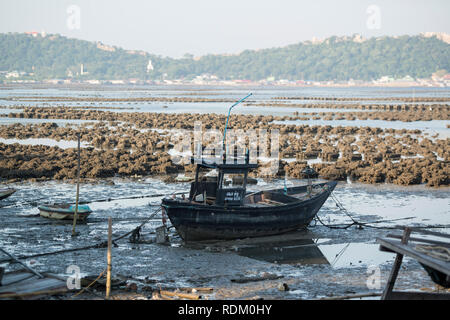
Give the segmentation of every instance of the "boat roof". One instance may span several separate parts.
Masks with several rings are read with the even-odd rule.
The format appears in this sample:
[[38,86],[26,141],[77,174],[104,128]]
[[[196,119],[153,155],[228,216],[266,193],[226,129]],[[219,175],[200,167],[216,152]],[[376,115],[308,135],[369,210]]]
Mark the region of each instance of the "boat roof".
[[232,173],[239,173],[247,171],[253,169],[255,169],[259,166],[255,163],[248,163],[248,158],[229,158],[223,161],[217,158],[210,159],[200,158],[195,158],[191,157],[191,163],[197,164],[199,166],[205,168],[214,169],[218,169],[225,172]]

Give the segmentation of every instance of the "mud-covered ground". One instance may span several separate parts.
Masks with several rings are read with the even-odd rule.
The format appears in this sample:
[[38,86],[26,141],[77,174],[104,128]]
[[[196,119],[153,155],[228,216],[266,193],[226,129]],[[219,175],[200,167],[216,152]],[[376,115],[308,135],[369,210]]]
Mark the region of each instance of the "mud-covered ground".
[[[366,228],[360,230],[354,227],[344,230],[333,230],[314,222],[307,230],[280,236],[230,241],[184,244],[174,231],[170,233],[170,244],[154,244],[154,228],[161,225],[161,215],[144,226],[141,233],[141,243],[130,243],[128,237],[118,241],[113,250],[113,276],[125,281],[111,293],[149,298],[153,290],[201,287],[211,287],[214,291],[201,295],[207,299],[245,299],[249,298],[296,299],[309,299],[381,291],[387,279],[394,258],[394,254],[381,252],[374,239],[393,233],[401,233],[401,230]],[[77,225],[78,237],[71,238],[72,224],[51,221],[34,215],[38,213],[36,204],[57,201],[74,202],[75,184],[56,182],[30,182],[11,184],[19,191],[1,203],[0,246],[17,256],[21,256],[87,246],[105,241],[107,236],[107,218],[113,218],[113,238],[123,235],[137,226],[159,207],[161,196],[129,200],[114,199],[172,193],[187,190],[187,183],[162,183],[161,179],[145,178],[136,180],[124,179],[109,179],[81,185],[81,201],[93,201],[90,205],[93,211],[86,224]],[[378,227],[413,226],[446,226],[446,228],[431,230],[448,232],[450,225],[450,202],[447,189],[434,190],[424,187],[369,186],[342,182],[333,193],[355,219],[362,222],[396,220],[371,225]],[[37,270],[69,276],[67,268],[72,265],[79,266],[82,276],[89,275],[96,277],[106,268],[106,248],[99,248],[26,259],[27,263]],[[396,287],[402,289],[434,290],[435,286],[420,265],[406,257]],[[324,224],[350,223],[350,219],[336,207],[334,200],[329,198],[318,214]],[[283,186],[283,180],[260,181],[251,188],[270,188]],[[82,293],[76,299],[95,299],[104,294],[104,289],[98,287],[97,291]],[[379,284],[374,279],[375,270],[379,270],[381,276]],[[3,264],[10,271],[18,266]],[[293,180],[288,183],[301,184],[305,181]],[[58,298],[71,299],[72,293]]]

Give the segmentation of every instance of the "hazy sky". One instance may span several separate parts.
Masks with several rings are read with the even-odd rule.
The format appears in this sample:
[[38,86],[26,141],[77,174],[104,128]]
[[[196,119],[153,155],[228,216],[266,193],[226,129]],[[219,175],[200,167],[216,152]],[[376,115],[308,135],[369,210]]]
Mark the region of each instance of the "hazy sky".
[[165,56],[180,57],[186,53],[201,55],[209,53],[237,53],[246,49],[257,49],[283,46],[314,38],[323,38],[335,35],[349,35],[359,33],[366,37],[385,35],[393,35],[416,34],[427,31],[445,32],[450,33],[450,0],[353,0],[303,0],[167,0],[161,1],[125,0],[0,0],[0,32],[44,31],[48,33],[59,33],[70,37],[96,41],[129,49],[138,49]]

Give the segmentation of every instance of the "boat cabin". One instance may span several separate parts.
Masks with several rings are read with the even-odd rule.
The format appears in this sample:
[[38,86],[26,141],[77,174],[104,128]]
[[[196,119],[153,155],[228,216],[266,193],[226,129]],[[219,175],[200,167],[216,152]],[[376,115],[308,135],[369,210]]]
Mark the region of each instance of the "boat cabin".
[[[205,158],[200,161],[195,161],[192,157],[191,162],[197,163],[195,181],[191,183],[191,187],[189,197],[190,201],[221,206],[242,206],[246,192],[247,180],[249,171],[257,168],[257,164],[249,164],[248,152],[244,159],[238,162],[238,158],[233,158],[233,161],[224,161],[221,163],[208,162]],[[199,178],[201,169],[217,170],[217,176],[211,176],[205,175]],[[230,175],[234,176],[233,184],[228,184],[226,177]],[[240,185],[234,185],[238,182],[241,182]]]

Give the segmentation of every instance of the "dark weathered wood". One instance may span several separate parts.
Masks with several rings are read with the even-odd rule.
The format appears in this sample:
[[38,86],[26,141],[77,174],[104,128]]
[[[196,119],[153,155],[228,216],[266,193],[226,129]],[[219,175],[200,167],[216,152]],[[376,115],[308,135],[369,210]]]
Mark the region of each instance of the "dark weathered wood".
[[10,274],[5,274],[5,278],[8,279],[7,284],[0,286],[0,298],[5,298],[10,297],[7,295],[12,295],[33,294],[37,292],[42,292],[52,290],[63,290],[67,291],[66,282],[59,279],[46,277],[47,278],[39,278],[32,274],[27,272],[23,272],[19,273],[15,272]]
[[[404,255],[408,256],[416,260],[423,265],[431,268],[450,276],[450,263],[433,257],[416,250],[414,243],[408,243],[408,241],[413,241],[421,243],[429,243],[445,247],[450,246],[447,242],[409,237],[411,231],[406,228],[401,241],[388,239],[383,239],[377,238],[377,241],[380,245],[380,250],[385,251],[389,251],[398,253],[387,284],[383,294],[382,299],[399,300],[450,300],[450,294],[422,292],[403,292],[393,291],[393,287]],[[434,232],[425,232],[428,234],[442,237],[442,234]],[[398,236],[392,235],[387,235],[392,238],[398,238]],[[442,238],[448,238],[447,234]]]
[[62,289],[46,290],[34,292],[20,293],[16,293],[4,294],[0,295],[0,299],[22,299],[34,297],[39,296],[44,296],[60,294],[68,292],[67,288],[60,288]]
[[1,200],[5,199],[10,196],[16,192],[16,189],[12,188],[8,188],[4,189],[1,189],[0,192],[0,200]]
[[1,251],[8,256],[15,262],[21,265],[27,270],[36,275],[40,278],[43,278],[43,275],[42,275],[38,272],[34,270],[28,266],[24,263],[19,260],[13,255],[4,250],[5,249],[0,248],[0,252]]
[[439,271],[445,274],[450,275],[450,263],[435,258],[415,250],[414,247],[402,244],[399,241],[383,239],[377,239],[377,241],[382,247],[413,258],[419,262]]
[[389,296],[390,301],[391,300],[450,300],[450,294],[442,293],[419,292],[406,292],[392,291]]
[[450,234],[446,234],[438,232],[426,230],[419,229],[421,230],[418,230],[415,232],[427,235],[431,235],[450,239]]
[[360,298],[375,297],[380,296],[383,294],[378,292],[377,292],[373,292],[371,293],[357,294],[341,296],[337,296],[321,298],[318,300],[339,300],[356,299]]
[[[409,240],[410,241],[426,243],[433,244],[445,247],[450,247],[450,243],[448,242],[439,241],[435,240],[426,239],[414,237],[410,237]],[[401,235],[389,234],[385,237],[397,239],[401,239],[402,237]]]
[[[381,299],[384,300],[389,299],[389,297],[394,287],[396,279],[398,275],[403,258],[403,254],[397,253],[392,270],[391,271],[389,278]],[[401,240],[402,244],[407,244],[411,231],[411,229],[407,228],[405,228],[403,235]]]
[[14,283],[20,282],[27,279],[31,278],[36,277],[34,274],[26,272],[20,271],[19,272],[7,273],[4,274],[1,284],[3,285],[1,286],[6,286],[10,285]]

